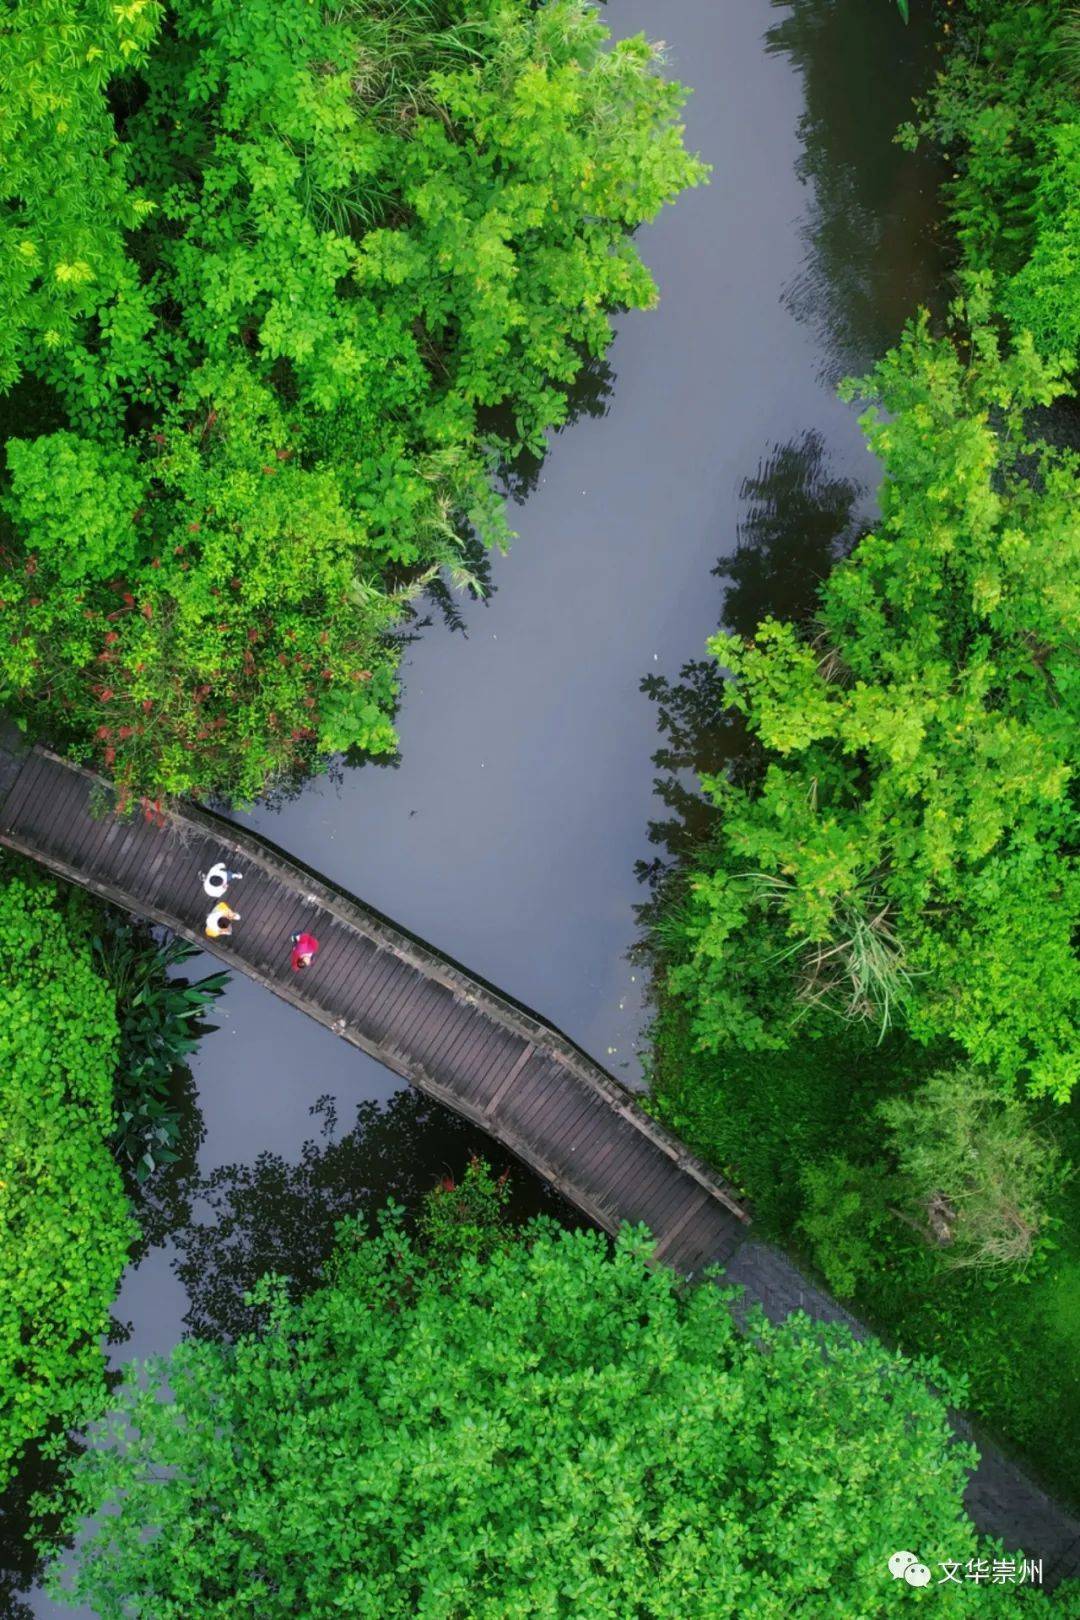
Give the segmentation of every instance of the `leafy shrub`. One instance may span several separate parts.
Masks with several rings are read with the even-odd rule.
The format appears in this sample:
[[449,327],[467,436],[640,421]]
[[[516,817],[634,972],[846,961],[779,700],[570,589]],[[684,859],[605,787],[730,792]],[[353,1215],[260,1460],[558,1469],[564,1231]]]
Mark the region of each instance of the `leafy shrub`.
[[1067,81],[1075,86],[1080,85],[1080,7],[1072,6],[1067,8],[1057,29],[1056,40],[1057,65],[1060,73]]
[[908,1209],[930,1239],[943,1245],[946,1264],[958,1266],[1015,1266],[1030,1260],[1063,1171],[1054,1144],[1034,1126],[1023,1104],[1001,1099],[990,1078],[967,1066],[931,1074],[910,1096],[891,1098],[879,1104],[878,1112],[889,1128],[891,1148],[903,1178]]
[[176,1161],[180,1124],[171,1094],[173,1078],[199,1044],[201,1019],[229,982],[229,973],[217,971],[192,984],[172,976],[170,970],[198,954],[194,946],[175,936],[159,946],[147,928],[111,912],[102,916],[94,940],[95,958],[115,997],[120,1034],[115,1086],[117,1126],[113,1140],[115,1153],[133,1172],[138,1182],[144,1182],[159,1167]]
[[885,1231],[889,1224],[886,1183],[878,1169],[855,1165],[843,1155],[833,1154],[817,1164],[805,1165],[799,1175],[806,1204],[798,1224],[830,1289],[840,1298],[851,1298],[860,1280],[877,1268]]
[[[61,434],[9,443],[8,520],[0,590],[0,700],[135,788],[254,796],[271,777],[338,749],[393,750],[394,654],[386,639],[412,596],[442,567],[461,577],[466,541],[504,545],[510,532],[491,483],[492,468],[566,419],[569,386],[608,347],[612,309],[652,305],[657,294],[629,235],[705,170],[685,153],[677,117],[684,93],[658,74],[658,53],[641,37],[614,43],[586,0],[364,0],[334,8],[298,0],[181,0],[153,48],[128,51],[129,74],[96,83],[104,126],[106,87],[116,113],[115,174],[139,201],[137,222],[117,200],[110,218],[124,221],[124,263],[98,269],[55,340],[39,341],[30,322],[17,361],[56,392],[69,418]],[[36,230],[48,234],[52,218],[39,185],[32,194]],[[103,502],[117,505],[114,543],[102,524]],[[135,0],[147,31],[158,10]],[[67,0],[72,19],[88,0]]]
[[[750,1201],[757,1231],[821,1265],[826,1256],[814,1246],[802,1223],[808,1206],[807,1166],[828,1165],[839,1154],[852,1165],[852,1179],[836,1188],[856,1191],[875,1210],[879,1176],[892,1207],[902,1209],[895,1162],[883,1160],[888,1138],[876,1106],[890,1097],[910,1094],[953,1055],[924,1050],[894,1031],[879,1045],[862,1026],[841,1026],[816,1040],[797,1042],[780,1057],[731,1048],[715,1053],[695,1050],[686,1004],[662,995],[652,1033],[651,1107],[702,1155],[724,1170]],[[869,1266],[856,1268],[852,1308],[895,1345],[937,1356],[968,1386],[965,1408],[984,1420],[1059,1498],[1080,1506],[1074,1458],[1080,1429],[1080,1339],[1076,1331],[1080,1293],[1080,1177],[1072,1176],[1054,1193],[1038,1248],[1038,1263],[1014,1268],[953,1268],[943,1264],[946,1253],[912,1222],[896,1219],[875,1231]],[[1064,1107],[1044,1105],[1037,1112],[1053,1116],[1048,1131],[1065,1161],[1080,1163],[1080,1093]],[[841,1248],[861,1233],[865,1214],[857,1214],[834,1238]]]
[[112,298],[120,305],[139,296],[137,267],[125,256],[124,233],[137,227],[152,205],[129,181],[125,151],[117,137],[105,91],[144,61],[165,10],[158,0],[132,0],[118,7],[107,0],[14,0],[4,15],[4,112],[0,135],[0,198],[0,281],[5,319],[0,324],[0,388],[15,382],[28,352],[50,352],[72,342],[81,324]]
[[995,0],[967,0],[951,14],[954,27],[944,66],[924,100],[915,123],[904,126],[900,138],[912,146],[924,137],[941,147],[953,173],[944,190],[966,267],[996,272],[1000,305],[1018,330],[1031,330],[1043,354],[1080,353],[1080,295],[1077,272],[1080,232],[1075,201],[1077,175],[1076,10],[1063,0],[1037,0],[1021,6],[1002,6]]
[[[731,676],[730,697],[763,752],[762,767],[749,785],[728,774],[703,778],[706,793],[720,811],[719,828],[689,876],[689,948],[667,976],[668,989],[687,999],[702,1048],[785,1049],[798,1028],[820,1033],[832,1012],[850,1018],[861,997],[878,1017],[889,982],[904,1028],[927,1046],[954,1041],[1007,1092],[1019,1078],[1032,1094],[1066,1099],[1080,1071],[1080,970],[1072,938],[1080,891],[1070,786],[1080,699],[1073,648],[1080,619],[1080,522],[1076,500],[1077,457],[1027,445],[1022,412],[1061,391],[1056,368],[1038,360],[1029,341],[1001,353],[979,289],[968,312],[977,321],[968,344],[933,338],[921,316],[859,390],[885,409],[862,418],[868,443],[885,464],[880,523],[826,579],[815,631],[767,619],[751,640],[718,635],[709,647]],[[854,960],[857,928],[870,933],[885,918],[884,969],[869,977]]]
[[1033,209],[1035,243],[1026,264],[1004,287],[1000,305],[1015,327],[1031,331],[1042,354],[1063,354],[1071,361],[1080,354],[1080,119],[1055,126],[1049,134],[1047,155],[1035,191]]
[[8,875],[0,888],[0,950],[7,967],[0,995],[0,1119],[0,1485],[7,1481],[24,1445],[56,1424],[73,1425],[102,1400],[105,1366],[99,1342],[135,1230],[108,1142],[113,1127],[112,1086],[119,1035],[112,994],[95,967],[88,926],[67,915],[54,884],[43,879]]
[[460,1181],[446,1175],[426,1197],[419,1225],[419,1233],[430,1263],[456,1264],[467,1255],[485,1258],[512,1239],[513,1229],[507,1214],[510,1193],[507,1172],[495,1177],[486,1163],[475,1157],[470,1160]]
[[[347,1231],[333,1281],[297,1306],[265,1283],[273,1311],[266,1331],[229,1347],[191,1340],[127,1381],[117,1421],[75,1465],[79,1512],[106,1516],[75,1549],[71,1602],[86,1601],[106,1620],[136,1609],[161,1616],[377,1614],[385,1620],[420,1614],[495,1620],[511,1614],[666,1617],[819,1614],[859,1620],[899,1612],[883,1549],[915,1544],[927,1561],[974,1556],[976,1540],[961,1506],[970,1449],[953,1444],[943,1406],[904,1358],[799,1317],[740,1336],[721,1292],[709,1283],[687,1292],[669,1270],[649,1267],[641,1235],[626,1231],[612,1251],[599,1234],[535,1228],[489,1257],[467,1256],[451,1271],[431,1265],[392,1222],[377,1239]],[[1014,1612],[1041,1595],[969,1587],[952,1595],[961,1613]]]
[[12,440],[6,450],[12,486],[7,508],[25,538],[27,549],[45,573],[54,573],[65,586],[130,566],[137,552],[136,511],[145,490],[133,449],[102,446],[72,434],[60,432],[28,441]]

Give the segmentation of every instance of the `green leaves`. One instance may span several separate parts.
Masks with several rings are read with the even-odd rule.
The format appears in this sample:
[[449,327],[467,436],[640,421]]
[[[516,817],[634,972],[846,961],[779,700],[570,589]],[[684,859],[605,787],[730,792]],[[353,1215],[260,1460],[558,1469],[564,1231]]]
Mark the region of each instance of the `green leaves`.
[[159,1167],[176,1161],[181,1125],[171,1088],[176,1075],[199,1045],[203,1018],[229,982],[228,972],[214,972],[193,984],[170,976],[170,971],[198,953],[193,946],[176,937],[159,946],[148,929],[108,911],[93,942],[96,962],[115,994],[120,1041],[115,1088],[117,1127],[112,1141],[115,1154],[132,1168],[138,1182],[145,1182]]
[[[64,242],[64,319],[42,312],[10,327],[20,363],[57,393],[69,418],[65,432],[10,446],[7,508],[15,536],[0,573],[0,700],[82,757],[92,757],[135,792],[214,792],[242,801],[336,749],[392,753],[396,654],[388,635],[436,571],[469,588],[458,563],[466,540],[503,546],[510,531],[491,484],[494,465],[525,446],[540,454],[548,431],[566,420],[568,388],[609,343],[611,310],[652,305],[657,294],[629,234],[706,170],[684,151],[678,115],[685,93],[659,75],[657,53],[641,38],[614,43],[585,0],[480,0],[465,13],[457,0],[371,1],[332,9],[303,0],[184,0],[150,49],[157,10],[144,0],[131,20],[144,44],[112,57],[81,84],[97,137],[80,144],[80,206],[91,204],[103,240],[83,243],[66,212],[10,257],[29,287],[38,257]],[[25,53],[53,62],[25,7]],[[56,14],[81,14],[76,0],[50,0]]]
[[104,1363],[100,1346],[117,1283],[135,1232],[107,1140],[114,1126],[112,1088],[119,1036],[111,991],[94,966],[88,926],[65,914],[54,885],[45,879],[6,874],[0,892],[0,946],[6,966],[0,997],[0,1446],[0,1484],[9,1479],[23,1446],[55,1425],[74,1426],[97,1411],[104,1397]]
[[[87,1602],[106,1620],[133,1610],[164,1619],[348,1614],[382,1619],[505,1620],[509,1616],[574,1616],[574,1620],[728,1620],[820,1614],[855,1620],[900,1613],[886,1565],[888,1550],[913,1543],[927,1561],[973,1557],[977,1545],[961,1501],[971,1451],[952,1442],[942,1403],[906,1359],[796,1315],[778,1329],[757,1318],[748,1337],[736,1332],[726,1295],[710,1282],[688,1290],[665,1268],[649,1266],[647,1234],[626,1229],[614,1247],[597,1233],[560,1231],[543,1222],[485,1252],[472,1244],[467,1220],[454,1258],[444,1245],[429,1259],[390,1219],[376,1238],[345,1230],[329,1284],[296,1306],[271,1282],[257,1290],[271,1317],[262,1334],[228,1345],[192,1341],[129,1375],[116,1418],[75,1464],[75,1513],[96,1521],[73,1550],[72,1602]],[[960,1614],[1026,1612],[1027,1594],[967,1588],[950,1599]]]
[[[690,884],[692,907],[684,957],[672,971],[669,988],[689,999],[702,1046],[786,1044],[800,1024],[817,1031],[828,1012],[886,1022],[898,1014],[921,1042],[955,1042],[1007,1092],[1019,1081],[1031,1094],[1066,1099],[1078,1076],[1080,975],[1071,940],[1080,888],[1071,789],[1079,699],[1073,651],[1080,622],[1080,540],[1074,455],[1028,444],[1022,413],[1061,392],[1060,368],[1039,359],[1028,340],[1003,353],[992,329],[977,325],[954,341],[933,338],[923,315],[857,390],[874,401],[862,427],[885,468],[880,521],[824,584],[814,637],[768,620],[749,644],[719,637],[710,648],[732,674],[732,699],[765,752],[754,788],[709,781],[704,786],[724,816],[720,832]],[[986,286],[975,283],[968,314],[986,311]]]
[[1067,0],[1041,0],[1020,10],[969,0],[953,14],[953,46],[922,105],[919,127],[909,131],[912,142],[922,134],[943,149],[952,174],[945,195],[968,270],[993,269],[997,278],[996,306],[1009,320],[1017,336],[1030,331],[1041,355],[1066,356],[1073,365],[1080,348],[1080,306],[1076,270],[1080,241],[1080,219],[1075,200],[1078,175],[1080,130],[1076,106],[1076,27],[1074,10]]
[[1026,1264],[1034,1254],[1047,1219],[1047,1206],[1063,1180],[1063,1168],[1052,1140],[1034,1126],[1024,1107],[1015,1100],[1002,1101],[985,1075],[966,1067],[932,1073],[913,1095],[891,1098],[877,1108],[890,1131],[890,1145],[904,1178],[903,1192],[911,1215],[941,1247],[945,1264],[955,1267],[1000,1267]]
[[32,574],[55,575],[63,585],[110,578],[135,564],[139,548],[137,526],[148,485],[133,448],[104,445],[65,431],[28,440],[9,439],[6,448],[10,485],[6,508],[35,564]]
[[136,289],[138,277],[124,250],[124,234],[146,218],[153,204],[130,183],[126,157],[116,137],[105,94],[108,85],[141,63],[154,39],[165,8],[155,0],[133,0],[121,6],[106,0],[19,0],[5,9],[0,83],[0,196],[4,203],[0,234],[0,294],[5,314],[0,333],[0,387],[10,387],[22,370],[71,345],[81,324],[102,306]]

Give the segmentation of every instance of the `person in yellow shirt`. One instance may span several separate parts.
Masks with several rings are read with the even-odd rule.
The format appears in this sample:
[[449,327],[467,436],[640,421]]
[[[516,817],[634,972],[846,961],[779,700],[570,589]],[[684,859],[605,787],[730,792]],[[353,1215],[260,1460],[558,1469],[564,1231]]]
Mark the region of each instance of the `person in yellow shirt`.
[[220,901],[212,909],[206,919],[205,934],[210,938],[224,937],[232,934],[232,923],[240,920],[240,915],[231,909],[224,901]]

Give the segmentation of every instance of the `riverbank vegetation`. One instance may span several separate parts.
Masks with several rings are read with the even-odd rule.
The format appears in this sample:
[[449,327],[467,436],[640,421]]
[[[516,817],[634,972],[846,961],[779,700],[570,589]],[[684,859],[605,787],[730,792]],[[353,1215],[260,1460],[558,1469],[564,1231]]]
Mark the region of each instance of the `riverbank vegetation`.
[[[614,1246],[597,1233],[563,1231],[544,1220],[516,1229],[502,1215],[506,1191],[475,1163],[460,1186],[435,1190],[414,1240],[390,1211],[374,1235],[346,1222],[326,1283],[296,1304],[269,1278],[257,1292],[264,1325],[232,1344],[192,1339],[125,1382],[115,1419],[75,1464],[77,1507],[95,1526],[53,1573],[54,1590],[112,1620],[137,1608],[160,1618],[258,1613],[260,1620],[340,1612],[384,1617],[527,1615],[721,1617],[819,1612],[855,1620],[898,1612],[883,1548],[917,1546],[925,1563],[1002,1555],[978,1544],[961,1502],[969,1450],[954,1441],[942,1402],[905,1358],[800,1318],[739,1332],[724,1292],[708,1283],[689,1288],[663,1266],[649,1266],[645,1236],[627,1229]],[[951,1599],[962,1614],[1050,1612],[1050,1600],[1012,1580],[981,1589],[967,1581]]]
[[837,1016],[884,1030],[897,1023],[924,1044],[949,1042],[995,1074],[1001,1091],[1067,1099],[1077,1079],[1080,970],[1071,946],[1080,876],[1071,858],[1070,762],[1078,716],[1071,641],[1077,618],[1080,524],[1075,505],[1076,456],[1027,442],[1023,413],[1061,392],[1060,375],[1022,342],[1010,354],[985,324],[981,298],[957,309],[971,325],[953,339],[934,339],[921,317],[861,389],[876,405],[865,420],[866,437],[885,469],[880,523],[827,578],[810,628],[766,619],[751,640],[717,636],[710,650],[731,676],[730,701],[746,724],[755,765],[749,786],[717,775],[703,785],[722,817],[707,863],[682,886],[683,951],[668,986],[689,999],[701,1045],[778,1051]]
[[86,897],[6,855],[0,875],[0,938],[7,969],[0,999],[0,1231],[0,1490],[9,1483],[25,1446],[96,1415],[105,1397],[106,1376],[102,1345],[119,1279],[139,1232],[132,1197],[141,1183],[174,1157],[179,1125],[169,1094],[178,1068],[197,1042],[200,1016],[222,987],[223,974],[191,986],[168,977],[178,954]]
[[505,544],[510,531],[491,479],[497,463],[543,440],[567,416],[569,386],[609,345],[609,311],[651,305],[657,293],[630,234],[705,170],[685,152],[677,119],[684,92],[657,72],[659,53],[641,37],[615,43],[585,0],[360,1],[329,9],[300,0],[129,5],[101,10],[55,0],[16,8],[4,46],[19,63],[1,132],[6,280],[0,380],[8,391],[0,588],[0,700],[31,730],[104,767],[131,791],[251,796],[331,751],[394,749],[395,658],[391,635],[412,597],[442,570],[465,582],[477,547]]
[[0,1268],[0,1487],[7,1484],[24,1446],[57,1424],[71,1426],[99,1406],[104,1396],[104,1363],[100,1343],[135,1229],[109,1142],[114,1126],[113,1083],[120,1046],[114,999],[95,965],[88,918],[70,915],[58,887],[41,877],[5,873],[0,893],[0,935],[5,962],[11,965],[0,999],[2,1130],[0,1134]]
[[1054,403],[1072,394],[1080,340],[1074,189],[1065,176],[1080,110],[1069,51],[1075,20],[1065,5],[990,6],[951,8],[945,67],[902,139],[939,141],[952,166],[945,199],[957,229],[961,298],[947,331],[919,314],[873,373],[845,391],[869,403],[862,429],[883,470],[878,519],[848,541],[801,614],[760,618],[712,641],[715,677],[694,676],[695,704],[712,701],[718,760],[702,777],[704,801],[645,913],[657,1004],[651,1085],[655,1110],[745,1188],[760,1227],[793,1248],[894,1343],[938,1354],[966,1384],[965,1401],[1066,1497],[1075,1498],[1074,1448],[1080,1433],[1080,1068],[1080,972],[1074,943],[1080,893],[1075,791],[1080,558],[1076,453],[1064,449]]
[[992,0],[967,0],[950,8],[950,38],[943,69],[900,134],[908,146],[927,140],[941,149],[950,167],[944,196],[965,268],[995,274],[997,307],[1017,331],[1030,331],[1040,352],[1074,361],[1080,352],[1080,26],[1080,15],[1069,0],[1041,0],[1020,6],[996,6]]

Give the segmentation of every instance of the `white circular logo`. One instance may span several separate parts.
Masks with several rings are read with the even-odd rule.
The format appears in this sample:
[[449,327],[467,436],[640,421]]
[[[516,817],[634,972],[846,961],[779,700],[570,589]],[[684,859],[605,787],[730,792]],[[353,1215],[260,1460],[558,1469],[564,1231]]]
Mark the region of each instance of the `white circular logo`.
[[923,1563],[916,1561],[907,1567],[904,1571],[904,1580],[913,1587],[923,1587],[929,1585],[931,1578],[930,1569]]
[[890,1558],[888,1564],[889,1569],[894,1579],[905,1577],[907,1571],[913,1567],[920,1567],[918,1556],[909,1551],[897,1551]]

